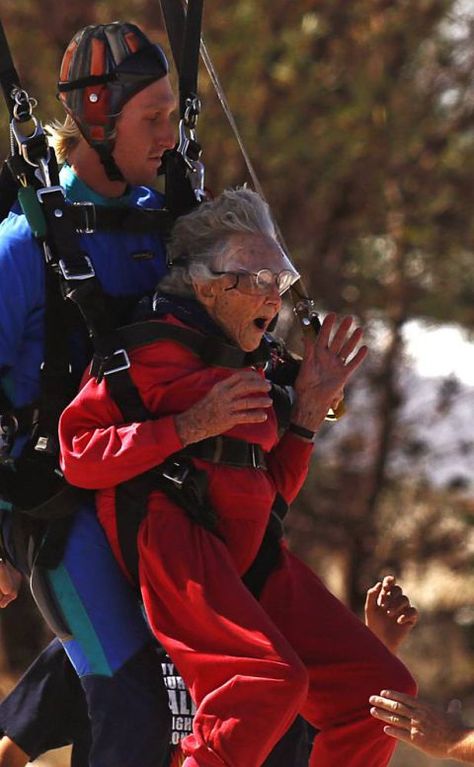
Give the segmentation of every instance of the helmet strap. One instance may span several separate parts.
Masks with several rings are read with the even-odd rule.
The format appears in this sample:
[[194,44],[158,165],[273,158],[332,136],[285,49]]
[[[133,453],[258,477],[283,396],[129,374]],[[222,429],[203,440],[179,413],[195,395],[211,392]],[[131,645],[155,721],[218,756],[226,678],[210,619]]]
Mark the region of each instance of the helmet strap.
[[122,173],[116,163],[110,151],[102,144],[91,144],[92,148],[97,152],[101,163],[107,176],[110,181],[125,181]]

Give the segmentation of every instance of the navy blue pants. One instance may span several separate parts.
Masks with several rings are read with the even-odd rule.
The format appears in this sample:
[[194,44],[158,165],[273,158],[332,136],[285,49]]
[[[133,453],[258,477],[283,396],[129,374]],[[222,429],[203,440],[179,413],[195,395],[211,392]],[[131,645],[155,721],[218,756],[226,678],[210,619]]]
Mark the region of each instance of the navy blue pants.
[[73,744],[71,764],[75,767],[87,767],[91,743],[89,721],[86,702],[79,679],[61,645],[56,638],[42,653],[25,673],[15,688],[3,701],[0,706],[0,731],[7,735],[33,760],[42,754],[50,750]]

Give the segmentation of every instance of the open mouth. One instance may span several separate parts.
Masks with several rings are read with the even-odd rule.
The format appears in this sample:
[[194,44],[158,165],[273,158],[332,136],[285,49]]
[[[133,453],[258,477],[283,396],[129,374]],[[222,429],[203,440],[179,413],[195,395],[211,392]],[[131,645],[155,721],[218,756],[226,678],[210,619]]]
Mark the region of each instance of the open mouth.
[[254,325],[260,330],[265,330],[268,324],[269,324],[269,320],[268,319],[263,317],[261,317],[254,319]]

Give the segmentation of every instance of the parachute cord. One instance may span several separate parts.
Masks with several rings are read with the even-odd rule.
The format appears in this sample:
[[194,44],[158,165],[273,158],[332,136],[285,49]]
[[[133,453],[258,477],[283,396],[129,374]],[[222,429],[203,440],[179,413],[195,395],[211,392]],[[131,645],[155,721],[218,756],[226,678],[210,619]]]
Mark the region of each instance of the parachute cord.
[[[253,164],[245,146],[240,132],[234,117],[216,70],[211,59],[204,39],[201,36],[200,53],[210,79],[229,124],[239,147],[248,172],[252,181],[255,191],[269,204]],[[276,221],[275,226],[280,243],[286,252],[290,253],[282,233]]]

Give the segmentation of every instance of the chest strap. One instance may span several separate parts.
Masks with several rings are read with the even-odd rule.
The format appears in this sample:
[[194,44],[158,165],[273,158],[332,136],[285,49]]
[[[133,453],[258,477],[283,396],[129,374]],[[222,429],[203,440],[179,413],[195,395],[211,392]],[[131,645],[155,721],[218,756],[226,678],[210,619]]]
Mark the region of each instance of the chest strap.
[[139,561],[137,540],[140,524],[146,515],[149,495],[154,490],[161,490],[188,515],[193,521],[216,535],[217,517],[207,498],[207,473],[196,468],[189,457],[184,457],[176,454],[159,466],[132,479],[116,487],[115,498],[116,523],[118,539],[123,561],[135,585],[139,584]]
[[107,231],[138,234],[152,234],[164,236],[169,235],[175,220],[168,210],[162,209],[152,209],[122,206],[101,206],[88,201],[68,204],[70,220],[77,233],[91,234],[96,232]]
[[207,365],[238,369],[249,366],[262,366],[268,358],[264,344],[255,352],[248,353],[218,337],[205,335],[194,329],[152,319],[119,328],[105,337],[102,342],[102,348],[94,356],[91,367],[91,374],[99,381],[105,376],[109,376],[130,367],[129,352],[150,345],[159,340],[171,340],[187,348]]
[[209,337],[193,329],[172,324],[158,320],[149,320],[120,328],[101,339],[98,351],[94,356],[91,367],[91,374],[99,382],[106,377],[109,392],[120,410],[126,422],[136,422],[146,420],[153,417],[146,408],[130,375],[130,362],[129,353],[135,349],[148,346],[159,340],[172,340],[188,349],[207,365],[238,369],[252,365],[262,365],[266,357],[266,345],[263,341],[262,348],[253,353],[247,353],[217,337]]

